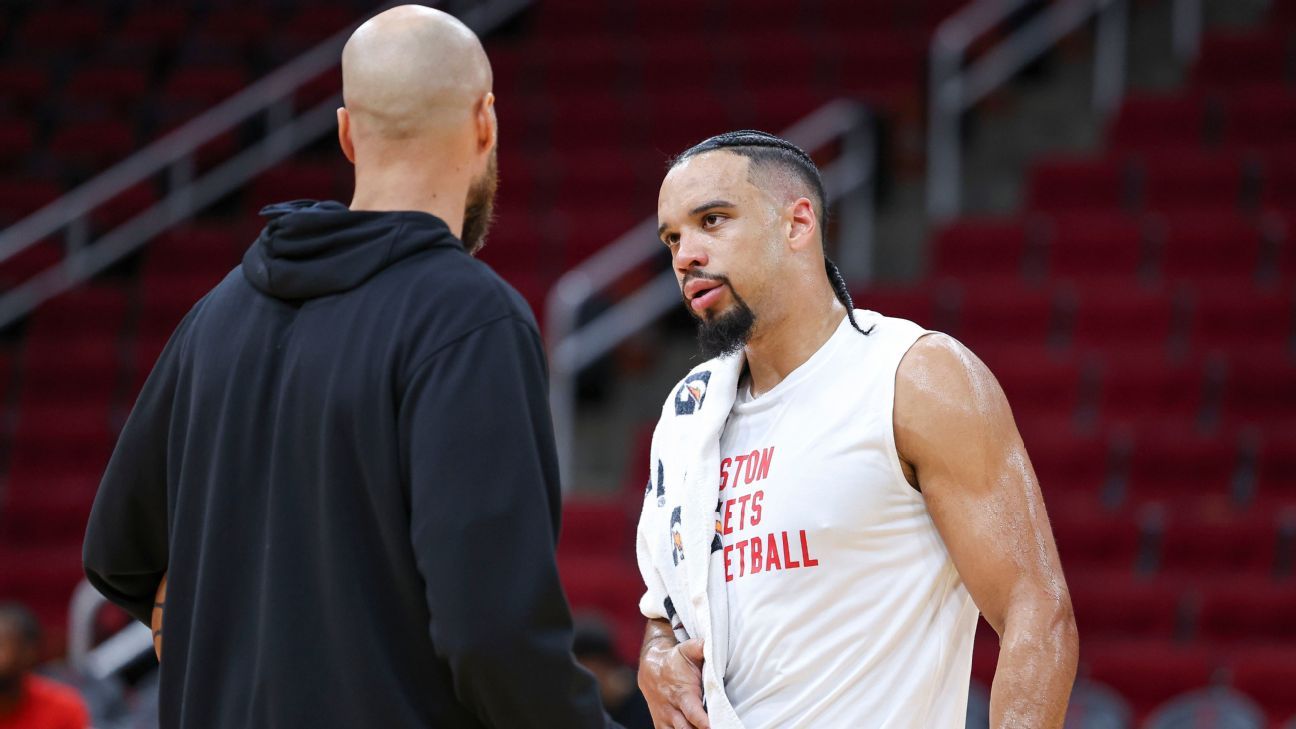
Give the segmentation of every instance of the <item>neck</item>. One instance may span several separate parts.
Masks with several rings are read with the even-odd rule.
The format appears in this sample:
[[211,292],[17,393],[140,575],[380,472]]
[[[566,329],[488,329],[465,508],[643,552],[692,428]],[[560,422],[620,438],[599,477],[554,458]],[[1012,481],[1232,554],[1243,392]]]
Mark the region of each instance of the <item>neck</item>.
[[846,316],[845,308],[830,290],[821,290],[806,298],[807,304],[790,308],[790,313],[780,319],[770,320],[758,319],[757,330],[745,347],[747,365],[751,379],[752,396],[763,394],[779,384],[793,371],[808,360],[833,334]]
[[[349,209],[360,211],[421,211],[442,219],[456,236],[462,236],[465,203],[469,186],[466,174],[447,174],[447,169],[428,165],[413,165],[376,162],[373,166],[357,164],[355,192]],[[462,165],[452,170],[463,170]]]

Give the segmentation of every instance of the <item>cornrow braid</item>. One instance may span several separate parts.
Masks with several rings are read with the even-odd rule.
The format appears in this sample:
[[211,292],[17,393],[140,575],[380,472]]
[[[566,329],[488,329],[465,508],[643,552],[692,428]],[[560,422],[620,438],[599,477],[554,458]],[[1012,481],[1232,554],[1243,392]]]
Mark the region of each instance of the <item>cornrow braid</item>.
[[825,270],[836,297],[845,307],[851,324],[860,333],[867,335],[873,330],[862,330],[855,319],[853,303],[844,279],[837,266],[827,256],[826,233],[827,219],[826,198],[820,173],[812,158],[800,147],[780,137],[758,130],[745,129],[715,135],[689,148],[669,162],[671,168],[696,155],[722,149],[748,158],[754,164],[769,164],[780,165],[800,177],[813,191],[824,250]]
[[862,329],[855,319],[853,301],[843,277],[835,263],[825,255],[824,260],[827,275],[836,297],[846,309],[847,316],[853,328],[862,334],[868,336],[872,331],[872,327],[867,330]]

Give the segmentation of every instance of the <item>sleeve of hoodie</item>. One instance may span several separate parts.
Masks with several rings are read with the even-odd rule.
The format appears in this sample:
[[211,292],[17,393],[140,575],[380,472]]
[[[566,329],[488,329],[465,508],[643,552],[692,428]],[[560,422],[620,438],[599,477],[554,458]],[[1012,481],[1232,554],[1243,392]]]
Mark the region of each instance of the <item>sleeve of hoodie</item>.
[[180,366],[179,350],[188,322],[187,316],[163,351],[150,374],[122,430],[94,500],[83,547],[83,564],[88,581],[103,595],[145,624],[149,624],[156,591],[169,563],[167,465],[169,431]]
[[410,484],[410,530],[416,559],[425,582],[432,643],[453,672],[456,697],[491,727],[607,727],[595,681],[573,659],[571,617],[559,579],[555,556],[561,499],[547,392],[546,364],[534,326],[512,315],[481,326],[429,357],[411,375],[401,406],[401,431]]

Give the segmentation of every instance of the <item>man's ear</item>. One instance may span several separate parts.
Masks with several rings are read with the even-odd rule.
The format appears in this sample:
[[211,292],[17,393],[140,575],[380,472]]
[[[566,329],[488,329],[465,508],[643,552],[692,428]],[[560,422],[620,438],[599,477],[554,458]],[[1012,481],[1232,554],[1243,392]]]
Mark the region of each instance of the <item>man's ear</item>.
[[351,137],[350,119],[348,110],[344,107],[337,108],[338,132],[338,137],[340,146],[347,159],[354,165],[355,163],[355,155],[354,146]]
[[495,98],[493,92],[487,92],[479,102],[474,119],[477,137],[478,153],[488,153],[496,144],[498,131],[495,109]]
[[800,250],[810,245],[819,246],[817,233],[818,223],[813,204],[808,198],[802,197],[792,203],[790,212],[789,243],[793,250]]

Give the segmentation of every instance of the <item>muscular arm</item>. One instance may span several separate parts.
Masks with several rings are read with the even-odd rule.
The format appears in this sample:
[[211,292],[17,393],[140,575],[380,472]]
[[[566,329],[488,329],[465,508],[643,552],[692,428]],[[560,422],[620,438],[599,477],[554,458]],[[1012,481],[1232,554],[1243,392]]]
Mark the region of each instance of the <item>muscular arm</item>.
[[943,334],[921,338],[906,355],[897,373],[894,419],[897,449],[912,481],[919,488],[960,575],[981,612],[1000,637],[1000,655],[991,693],[991,726],[995,727],[1061,727],[1076,669],[1078,646],[1071,604],[1037,480],[1001,388],[986,366],[959,343]]

